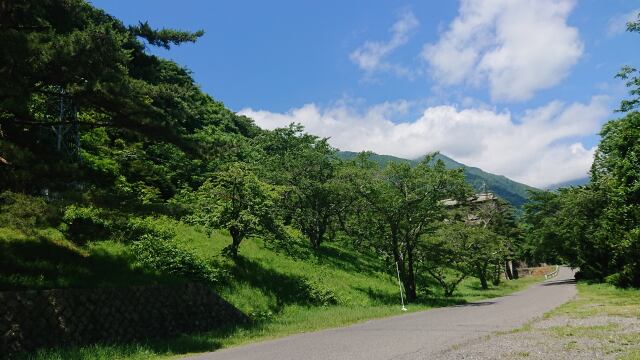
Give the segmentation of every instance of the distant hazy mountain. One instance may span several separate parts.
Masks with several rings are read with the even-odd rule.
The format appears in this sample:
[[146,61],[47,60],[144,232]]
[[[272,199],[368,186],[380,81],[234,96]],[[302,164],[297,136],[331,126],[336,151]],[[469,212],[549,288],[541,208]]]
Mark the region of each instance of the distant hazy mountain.
[[546,188],[546,189],[553,190],[564,187],[576,186],[580,186],[588,184],[590,180],[589,176],[577,179],[556,184],[551,185],[547,187]]
[[[526,190],[535,190],[537,189],[515,181],[503,176],[489,173],[475,167],[469,167],[439,153],[436,158],[443,161],[447,167],[452,169],[459,168],[463,168],[467,181],[473,186],[476,191],[482,191],[485,183],[487,189],[517,207],[519,207],[526,202],[528,195]],[[405,162],[413,165],[417,164],[420,160],[409,160],[387,155],[372,154],[372,159],[383,166],[390,162]],[[356,152],[345,151],[341,151],[337,153],[339,157],[346,160],[354,158],[357,154]]]

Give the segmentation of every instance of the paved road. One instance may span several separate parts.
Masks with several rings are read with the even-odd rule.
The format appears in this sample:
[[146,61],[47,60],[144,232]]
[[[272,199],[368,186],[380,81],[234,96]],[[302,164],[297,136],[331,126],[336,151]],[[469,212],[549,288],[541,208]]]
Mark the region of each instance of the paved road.
[[514,294],[486,301],[451,307],[430,310],[361,323],[347,327],[291,336],[275,340],[222,350],[189,358],[204,360],[242,359],[257,360],[282,360],[359,359],[367,360],[384,359],[404,360],[409,359],[438,359],[438,354],[454,345],[497,331],[507,330],[519,327],[529,320],[557,307],[571,298],[576,294],[572,271],[567,268],[561,268],[557,277]]

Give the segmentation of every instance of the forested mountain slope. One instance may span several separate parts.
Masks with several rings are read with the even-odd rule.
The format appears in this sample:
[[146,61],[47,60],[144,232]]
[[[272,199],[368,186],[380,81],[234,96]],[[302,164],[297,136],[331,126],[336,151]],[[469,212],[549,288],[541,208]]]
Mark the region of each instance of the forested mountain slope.
[[[512,180],[504,176],[492,174],[475,167],[471,167],[460,163],[442,154],[437,154],[436,159],[441,160],[445,163],[446,167],[452,169],[463,168],[466,180],[471,184],[476,191],[483,191],[485,183],[487,189],[517,207],[521,206],[527,201],[528,195],[528,190],[535,190],[535,188]],[[387,155],[372,154],[370,158],[383,166],[391,162],[405,162],[414,165],[418,164],[421,159],[410,160]],[[347,151],[339,151],[338,156],[343,159],[350,159],[355,157],[358,153]]]

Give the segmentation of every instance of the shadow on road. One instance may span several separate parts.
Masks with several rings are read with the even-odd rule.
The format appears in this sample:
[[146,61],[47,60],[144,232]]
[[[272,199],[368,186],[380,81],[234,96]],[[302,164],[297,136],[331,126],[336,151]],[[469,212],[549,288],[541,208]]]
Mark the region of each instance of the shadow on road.
[[466,307],[485,306],[492,305],[496,303],[497,302],[491,301],[484,301],[482,302],[475,302],[457,305],[453,306],[456,307]]
[[565,279],[567,280],[562,280],[547,282],[542,283],[541,285],[544,286],[549,286],[562,285],[573,284],[577,283],[575,279]]

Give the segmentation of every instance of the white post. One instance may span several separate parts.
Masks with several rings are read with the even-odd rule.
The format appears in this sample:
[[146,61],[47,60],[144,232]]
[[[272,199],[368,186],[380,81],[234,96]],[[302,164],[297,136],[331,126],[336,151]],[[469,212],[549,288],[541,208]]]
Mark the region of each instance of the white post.
[[397,261],[396,263],[396,267],[398,280],[400,292],[401,301],[402,307],[402,311],[407,311],[407,310],[404,304],[403,295],[402,283],[401,282],[399,272],[399,267]]

